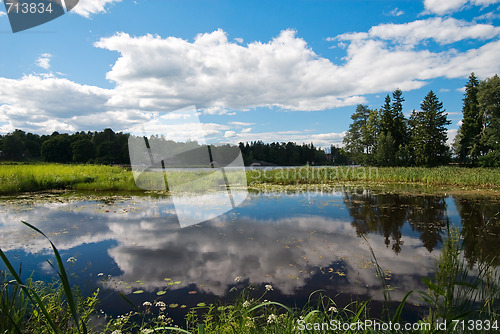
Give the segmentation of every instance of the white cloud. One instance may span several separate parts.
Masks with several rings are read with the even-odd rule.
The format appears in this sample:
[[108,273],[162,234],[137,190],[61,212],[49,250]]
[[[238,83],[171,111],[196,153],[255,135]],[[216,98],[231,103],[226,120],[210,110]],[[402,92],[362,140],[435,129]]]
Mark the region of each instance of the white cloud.
[[453,43],[467,39],[488,40],[500,35],[500,27],[496,27],[488,24],[477,24],[451,18],[444,19],[440,18],[430,18],[432,19],[420,20],[402,24],[383,24],[373,27],[366,33],[348,33],[337,36],[333,38],[327,38],[331,41],[360,41],[373,39],[389,41],[400,44],[411,46],[424,42],[427,40],[433,40],[438,43],[444,45]]
[[117,87],[109,105],[118,107],[151,108],[163,110],[170,110],[194,104],[201,107],[241,109],[263,106],[276,106],[291,110],[317,110],[361,103],[366,99],[355,95],[350,88],[345,88],[345,82],[350,80],[349,75],[327,59],[320,57],[309,48],[304,40],[295,36],[295,32],[290,30],[282,31],[279,36],[267,43],[253,42],[245,46],[229,42],[225,33],[221,29],[210,33],[197,35],[193,43],[174,37],[163,38],[150,35],[135,38],[123,33],[98,41],[95,46],[119,52],[120,56],[106,77],[116,82]]
[[80,0],[71,12],[74,12],[84,17],[89,18],[91,14],[104,13],[106,12],[106,5],[122,1],[120,0]]
[[397,17],[405,14],[405,12],[404,11],[399,9],[400,8],[396,8],[394,9],[387,15],[392,16],[393,16]]
[[342,141],[346,133],[347,132],[336,133],[312,134],[307,131],[297,131],[293,130],[287,131],[259,132],[251,132],[252,128],[250,128],[239,131],[228,131],[224,134],[226,138],[230,138],[232,143],[244,142],[262,141],[266,143],[277,142],[294,142],[298,144],[307,143],[307,144],[313,142],[316,147],[329,147],[332,145],[342,146]]
[[[499,19],[500,19],[500,13],[497,13],[493,11],[494,12],[489,12],[475,18],[475,21],[483,21],[492,22],[492,20]],[[500,10],[500,6],[499,8],[496,10]]]
[[0,11],[0,17],[7,15],[6,12]]
[[[17,80],[0,77],[0,114],[5,121],[0,130],[4,132],[12,131],[16,128],[41,133],[49,133],[53,131],[73,131],[80,130],[79,117],[87,117],[91,114],[105,111],[103,107],[109,97],[109,91],[93,86],[81,85],[66,79],[57,78],[50,75],[41,76],[29,75]],[[93,121],[102,120],[101,115]]]
[[500,0],[424,0],[425,13],[430,13],[434,14],[441,15],[447,14],[459,11],[463,9],[468,5],[471,6],[477,6],[486,7],[493,4],[500,2]]
[[[316,55],[303,39],[296,37],[295,32],[288,30],[269,42],[253,42],[244,46],[228,41],[225,33],[221,30],[197,36],[193,42],[173,37],[163,38],[149,35],[138,37],[121,34],[101,39],[96,46],[119,52],[119,57],[106,76],[117,84],[113,90],[83,85],[50,74],[26,76],[20,79],[0,78],[0,132],[8,132],[18,128],[43,134],[53,131],[94,130],[109,127],[119,131],[141,130],[139,126],[161,112],[176,110],[187,105],[196,105],[199,111],[208,114],[234,114],[236,110],[249,110],[258,106],[273,106],[286,110],[320,110],[365,102],[363,95],[390,91],[398,87],[404,91],[418,89],[434,78],[466,78],[473,70],[481,79],[500,72],[500,42],[497,37],[478,48],[460,52],[452,48],[435,53],[420,42],[429,38],[444,44],[467,38],[484,40],[498,36],[498,28],[490,25],[476,25],[453,19],[430,19],[401,25],[383,25],[374,27],[367,33],[343,34],[328,40],[341,41],[347,45],[342,65]],[[303,132],[281,133],[253,133],[249,123],[234,123],[225,125],[210,123],[204,131],[207,135],[223,137],[226,131],[235,131],[234,137],[242,141],[248,140],[312,142],[319,146],[329,146],[329,140],[341,143],[342,138],[335,134],[307,135]],[[152,130],[159,130],[160,124],[150,124]],[[430,23],[433,31],[425,30],[425,22]],[[394,46],[394,42],[405,41],[405,45]],[[185,128],[188,133],[194,129]]]
[[227,123],[230,125],[231,125],[243,127],[253,125],[256,123],[241,122],[235,121]]
[[44,53],[40,55],[40,57],[36,60],[35,64],[40,67],[47,70],[50,68],[50,59],[52,56],[52,55],[48,53]]

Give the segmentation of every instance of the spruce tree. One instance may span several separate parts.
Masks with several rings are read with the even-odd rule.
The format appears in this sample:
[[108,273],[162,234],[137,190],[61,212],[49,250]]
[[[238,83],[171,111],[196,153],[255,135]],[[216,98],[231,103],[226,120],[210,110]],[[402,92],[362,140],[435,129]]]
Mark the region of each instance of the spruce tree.
[[465,95],[463,101],[463,120],[459,130],[459,134],[456,147],[458,158],[459,161],[463,163],[475,163],[480,153],[480,135],[482,127],[482,116],[479,108],[478,97],[477,98],[479,83],[474,73],[470,73],[469,80],[466,85]]
[[446,144],[447,138],[447,130],[446,126],[451,123],[447,118],[443,105],[433,91],[431,90],[427,95],[421,104],[421,111],[413,111],[410,120],[410,124],[412,128],[412,132],[411,144],[413,149],[415,161],[417,165],[430,166],[435,166],[446,163],[449,158],[449,149]]

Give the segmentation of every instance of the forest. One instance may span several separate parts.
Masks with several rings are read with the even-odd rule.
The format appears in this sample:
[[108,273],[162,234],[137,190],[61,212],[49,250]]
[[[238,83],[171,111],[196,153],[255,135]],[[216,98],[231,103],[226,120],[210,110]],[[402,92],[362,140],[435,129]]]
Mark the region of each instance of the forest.
[[[102,131],[86,132],[77,132],[73,134],[62,134],[55,132],[50,135],[39,135],[18,130],[0,137],[1,160],[12,161],[72,163],[113,164],[130,165],[128,145],[129,134],[119,132],[115,133],[112,129],[107,128]],[[315,147],[312,143],[299,145],[291,142],[287,143],[265,143],[259,141],[248,143],[239,143],[245,165],[249,166],[253,163],[259,165],[270,165],[297,166],[309,164],[326,164],[327,160],[325,151]],[[195,142],[189,142],[183,143],[166,140],[160,136],[153,136],[148,139],[149,143],[174,151],[195,151],[203,147]],[[186,159],[187,154],[177,155],[182,161]],[[167,156],[173,154],[165,152]]]
[[500,79],[497,75],[480,82],[472,72],[465,87],[463,102],[463,119],[451,149],[447,144],[447,127],[450,123],[443,105],[432,90],[428,93],[420,105],[420,109],[412,111],[408,120],[403,113],[403,92],[397,88],[392,94],[392,98],[388,93],[381,109],[370,109],[364,105],[358,105],[355,112],[351,117],[352,122],[344,139],[344,145],[340,153],[356,164],[387,166],[422,166],[431,167],[455,162],[463,165],[476,166],[500,166]]

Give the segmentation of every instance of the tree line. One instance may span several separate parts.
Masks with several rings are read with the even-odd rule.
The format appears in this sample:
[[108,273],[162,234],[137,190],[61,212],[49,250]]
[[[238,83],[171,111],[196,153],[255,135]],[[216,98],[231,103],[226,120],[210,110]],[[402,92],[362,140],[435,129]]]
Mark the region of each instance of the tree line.
[[0,149],[2,154],[1,159],[11,161],[37,161],[42,160],[47,162],[68,163],[124,164],[130,164],[128,149],[128,135],[120,132],[116,133],[110,128],[101,131],[87,132],[77,132],[73,134],[60,133],[55,132],[50,135],[40,135],[31,133],[27,133],[18,129],[11,133],[0,137]]
[[325,152],[323,149],[315,147],[312,143],[299,145],[293,142],[284,143],[286,142],[275,142],[267,144],[260,141],[248,143],[245,144],[240,142],[239,147],[242,153],[243,159],[247,166],[253,163],[258,164],[262,162],[281,166],[299,166],[309,164],[323,165],[327,163],[327,157]]
[[402,104],[404,100],[401,89],[396,89],[392,94],[392,99],[389,93],[380,109],[370,109],[365,105],[358,105],[351,118],[352,122],[344,139],[344,148],[337,150],[337,159],[347,159],[356,164],[387,166],[435,166],[447,164],[453,160],[467,165],[500,166],[499,134],[500,128],[500,78],[496,75],[479,83],[473,72],[466,86],[463,102],[463,120],[453,145],[453,151],[447,144],[447,126],[450,122],[441,102],[432,90],[426,95],[420,106],[420,110],[413,110],[409,118],[405,118]]
[[[102,131],[86,132],[78,132],[71,134],[54,132],[50,135],[39,135],[22,131],[18,129],[0,137],[0,159],[8,161],[39,161],[63,163],[130,164],[128,145],[129,134],[119,132],[115,133],[112,129],[107,128]],[[300,145],[291,142],[285,143],[274,143],[266,144],[261,141],[247,143],[238,143],[246,166],[254,163],[261,164],[288,165],[327,164],[326,154],[322,149],[314,147],[313,143]],[[156,147],[160,147],[164,154],[170,155],[174,152],[195,151],[204,148],[196,142],[189,142],[183,143],[166,140],[160,136],[152,136],[147,140]],[[190,154],[177,155],[175,163],[189,163]]]

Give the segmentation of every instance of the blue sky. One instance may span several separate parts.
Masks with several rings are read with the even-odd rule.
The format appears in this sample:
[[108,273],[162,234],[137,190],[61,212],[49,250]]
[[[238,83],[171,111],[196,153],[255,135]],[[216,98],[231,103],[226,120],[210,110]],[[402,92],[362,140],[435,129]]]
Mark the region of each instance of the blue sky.
[[[435,91],[450,116],[449,137],[453,139],[461,117],[463,87],[473,70],[481,80],[500,72],[500,0],[432,0],[418,1],[366,0],[239,1],[141,0],[81,0],[71,13],[40,26],[13,35],[2,3],[0,9],[0,38],[2,54],[0,61],[0,133],[4,134],[17,129],[39,133],[66,132],[111,129],[135,133],[149,131],[175,138],[198,138],[202,135],[213,141],[278,141],[313,142],[318,146],[340,145],[356,105],[362,103],[374,108],[380,107],[386,94],[399,87],[405,94],[404,112],[408,115],[431,89]],[[197,124],[180,122],[175,110],[192,105],[197,107],[204,132],[200,134]],[[169,125],[167,118],[178,120]]]

